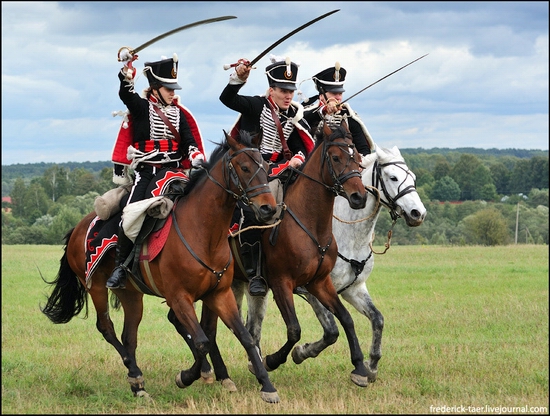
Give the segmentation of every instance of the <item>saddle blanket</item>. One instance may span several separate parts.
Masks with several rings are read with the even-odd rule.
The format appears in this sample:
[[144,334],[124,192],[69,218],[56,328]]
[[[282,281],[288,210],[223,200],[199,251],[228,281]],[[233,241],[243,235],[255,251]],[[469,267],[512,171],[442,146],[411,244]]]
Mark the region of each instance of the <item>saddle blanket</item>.
[[[117,231],[120,217],[118,221],[112,219],[105,221],[96,216],[91,222],[88,228],[85,241],[86,265],[85,269],[86,283],[87,289],[91,288],[92,282],[91,277],[104,257],[112,248],[116,246],[118,239]],[[152,233],[144,244],[147,244],[147,255],[140,255],[140,261],[152,261],[161,251],[165,243],[172,224],[172,217],[168,216],[166,222],[161,229]]]

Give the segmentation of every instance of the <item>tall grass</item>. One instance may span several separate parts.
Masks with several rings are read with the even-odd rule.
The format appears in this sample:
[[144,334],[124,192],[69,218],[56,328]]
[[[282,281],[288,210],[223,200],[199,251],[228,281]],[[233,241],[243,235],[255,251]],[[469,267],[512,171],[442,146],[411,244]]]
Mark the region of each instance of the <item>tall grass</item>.
[[[182,391],[174,383],[177,372],[192,365],[192,357],[187,347],[166,318],[167,308],[162,299],[145,296],[145,315],[139,331],[138,363],[143,371],[151,400],[134,398],[126,381],[127,370],[113,347],[106,342],[95,328],[95,311],[90,301],[90,318],[77,317],[67,324],[53,325],[39,310],[50,290],[39,275],[51,281],[57,273],[62,246],[2,246],[2,413],[148,413],[247,414],[423,413],[458,410],[470,413],[496,413],[498,409],[507,413],[548,412],[549,349],[548,290],[548,247],[539,245],[482,247],[393,246],[384,256],[377,256],[375,269],[368,282],[369,292],[386,319],[378,380],[366,388],[357,387],[348,379],[352,368],[343,329],[337,342],[317,357],[297,366],[290,360],[270,375],[282,401],[274,406],[260,400],[258,381],[248,372],[245,352],[233,335],[221,323],[218,331],[220,348],[238,390],[235,394],[224,391],[220,384],[207,385],[199,381]],[[263,353],[272,353],[286,341],[286,329],[275,304],[271,298],[262,338]],[[302,342],[314,342],[323,335],[320,326],[306,302],[296,296],[296,304],[302,328]],[[364,353],[368,356],[371,334],[369,321],[347,304],[353,316]],[[123,313],[115,310],[111,315],[120,334]]]

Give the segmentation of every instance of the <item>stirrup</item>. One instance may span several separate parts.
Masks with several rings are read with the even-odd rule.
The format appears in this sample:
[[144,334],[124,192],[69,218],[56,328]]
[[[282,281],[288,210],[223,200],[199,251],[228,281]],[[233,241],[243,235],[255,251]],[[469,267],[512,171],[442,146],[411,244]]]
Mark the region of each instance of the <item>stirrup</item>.
[[109,289],[125,289],[125,281],[127,277],[127,269],[122,266],[117,266],[113,271],[106,283],[106,287]]
[[265,280],[262,276],[256,276],[252,278],[251,278],[249,282],[248,290],[251,296],[262,296],[262,297],[267,295],[268,286],[266,281]]

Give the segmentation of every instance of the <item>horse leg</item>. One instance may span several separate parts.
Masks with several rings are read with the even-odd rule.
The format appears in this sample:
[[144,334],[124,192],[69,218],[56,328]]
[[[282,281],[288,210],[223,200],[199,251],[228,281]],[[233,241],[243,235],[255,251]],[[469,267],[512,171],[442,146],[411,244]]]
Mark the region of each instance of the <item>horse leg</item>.
[[242,281],[235,279],[234,279],[232,283],[231,288],[235,297],[235,299],[237,303],[238,311],[240,316],[244,323],[243,312],[242,308],[243,306],[243,301],[244,295],[247,290],[246,289],[246,283]]
[[367,366],[369,382],[376,382],[378,367],[378,363],[382,356],[381,347],[384,324],[384,319],[382,314],[375,306],[364,283],[362,285],[352,286],[342,293],[342,297],[370,320],[372,329],[372,338],[369,359]]
[[363,361],[364,357],[359,344],[355,329],[353,320],[350,313],[341,302],[330,280],[330,275],[327,274],[324,278],[317,279],[308,286],[308,291],[318,298],[325,308],[332,312],[340,322],[346,334],[350,350],[351,360],[354,369],[351,373],[351,379],[357,386],[366,387],[368,384],[368,371]]
[[[201,324],[211,344],[209,354],[212,360],[212,364],[216,375],[216,379],[221,382],[222,386],[227,390],[231,392],[237,391],[236,386],[229,376],[227,369],[222,357],[216,340],[217,330],[217,324],[218,316],[213,311],[209,309],[207,305],[203,304],[201,320]],[[206,357],[203,362],[207,362]]]
[[263,365],[253,340],[250,334],[243,323],[238,311],[237,305],[232,291],[229,288],[224,290],[206,296],[203,301],[213,313],[217,315],[234,334],[245,349],[254,369],[254,373],[261,386],[261,399],[269,403],[279,403],[279,397],[275,388],[272,384],[267,373],[266,369]]
[[301,334],[301,328],[299,324],[295,309],[293,295],[291,286],[286,285],[278,285],[271,288],[277,305],[287,328],[287,342],[276,352],[265,357],[264,361],[264,365],[268,371],[272,371],[278,368],[281,364],[285,363],[294,345],[300,340]]
[[[186,343],[192,352],[194,357],[196,355],[195,346],[193,341],[189,333],[185,328],[179,321],[176,316],[173,310],[174,309],[170,309],[167,316],[168,320],[172,323],[177,331]],[[213,376],[214,372],[207,359],[206,358],[202,361],[201,370],[201,377],[203,381],[207,384],[212,384],[214,380]]]
[[126,355],[122,357],[124,365],[128,368],[128,375],[127,379],[135,396],[139,397],[148,395],[145,390],[143,374],[137,365],[136,356],[138,333],[138,328],[141,322],[143,315],[143,293],[127,290],[119,289],[114,292],[121,302],[124,313],[124,317],[123,330],[121,335],[121,339],[126,351]]
[[120,342],[116,334],[113,323],[110,317],[108,300],[109,292],[103,285],[95,281],[89,292],[97,314],[96,325],[97,330],[101,333],[105,340],[116,349],[128,371],[127,379],[130,384],[134,396],[138,397],[149,396],[145,390],[143,374],[136,361],[135,354],[137,346],[137,331],[143,312],[142,294],[135,292],[130,296],[129,292],[119,296],[124,310],[124,326],[122,336],[122,342]]
[[194,308],[194,304],[186,301],[182,295],[173,305],[169,305],[174,314],[174,318],[170,319],[170,313],[169,318],[173,325],[178,329],[177,323],[182,325],[182,332],[178,331],[187,342],[188,336],[195,346],[191,350],[195,360],[190,369],[180,371],[176,376],[175,382],[178,387],[183,388],[190,386],[193,382],[201,377],[201,370],[202,364],[209,352],[210,347],[210,343],[199,322]]
[[296,345],[292,351],[292,356],[293,360],[296,364],[300,364],[308,358],[315,358],[325,349],[336,342],[339,336],[339,331],[334,318],[334,315],[330,312],[311,294],[307,294],[307,299],[323,328],[323,337],[318,341],[311,343],[307,343],[300,345]]

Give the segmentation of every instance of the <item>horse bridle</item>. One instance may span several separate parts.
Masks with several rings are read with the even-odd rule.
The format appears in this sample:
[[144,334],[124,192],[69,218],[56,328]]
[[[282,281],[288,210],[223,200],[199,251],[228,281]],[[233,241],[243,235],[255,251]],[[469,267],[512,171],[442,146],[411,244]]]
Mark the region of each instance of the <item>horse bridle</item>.
[[[248,147],[236,151],[231,155],[228,151],[224,156],[224,161],[223,176],[225,184],[224,186],[211,176],[208,171],[206,173],[209,179],[221,187],[239,201],[241,201],[248,206],[251,204],[250,199],[263,193],[270,193],[271,191],[267,183],[250,187],[250,184],[254,178],[258,175],[261,170],[265,171],[267,176],[267,170],[263,158],[260,157],[261,162],[259,162],[248,152],[260,153],[259,149]],[[243,152],[249,157],[250,157],[257,166],[257,169],[247,183],[243,186],[239,177],[233,165],[232,160],[234,157]],[[240,195],[231,190],[231,183],[239,190]]]
[[[392,220],[394,221],[401,216],[397,212],[397,200],[398,200],[405,195],[412,192],[416,192],[416,182],[413,178],[414,185],[410,185],[401,190],[400,188],[406,180],[408,176],[412,176],[411,171],[399,165],[406,165],[406,163],[400,161],[381,164],[376,161],[372,171],[372,182],[375,188],[379,189],[381,188],[386,200],[380,199],[381,202],[389,209]],[[398,194],[392,198],[388,192],[385,184],[381,179],[381,169],[390,165],[394,165],[398,167],[406,173],[405,177],[398,187]],[[369,192],[374,194],[371,189],[367,189]]]
[[[345,152],[349,157],[348,161],[342,171],[343,173],[353,160],[359,166],[361,164],[353,159],[355,148],[354,144],[327,142],[326,140],[323,144],[323,150],[321,162],[321,176],[323,176],[323,165],[328,160],[328,167],[330,175],[334,183],[331,187],[324,182],[319,181],[302,172],[297,170],[298,173],[322,185],[337,196],[345,197],[343,185],[347,180],[353,177],[361,177],[361,174],[359,170],[352,170],[345,174],[336,175],[332,162],[327,156],[329,146],[338,146],[347,149],[351,151]],[[316,271],[313,276],[316,276],[323,262],[325,255],[333,240],[331,236],[327,245],[321,246],[315,237],[304,225],[289,207],[285,208],[299,226],[307,233],[317,247],[321,257]]]
[[[355,161],[353,157],[355,152],[355,145],[353,144],[329,142],[325,141],[323,144],[323,151],[321,161],[321,176],[323,176],[323,167],[326,161],[328,161],[328,170],[333,183],[332,187],[328,185],[323,181],[319,181],[313,178],[299,170],[296,170],[296,172],[322,185],[337,196],[345,197],[345,192],[343,186],[344,183],[351,178],[356,177],[361,177],[361,174],[359,170],[352,170],[345,174],[342,174],[347,168],[353,162],[360,166],[359,162]],[[349,157],[348,161],[338,176],[336,174],[331,159],[327,155],[329,146],[337,146],[343,148],[348,148],[348,152],[344,151]]]
[[[223,158],[224,163],[223,172],[225,187],[210,175],[209,171],[201,164],[200,168],[205,169],[206,174],[209,179],[230,194],[236,199],[250,206],[250,198],[265,193],[271,192],[268,184],[263,184],[252,187],[249,186],[251,182],[259,173],[262,168],[268,174],[262,157],[260,164],[249,152],[259,153],[259,149],[247,147],[236,151],[231,155],[227,151]],[[244,152],[255,162],[258,167],[246,185],[246,187],[242,186],[240,179],[232,163],[232,159],[239,154]],[[191,255],[204,267],[216,276],[217,281],[215,285],[206,292],[208,293],[215,289],[219,283],[224,273],[228,268],[233,257],[230,249],[229,260],[222,270],[218,271],[215,270],[203,262],[193,250],[182,234],[178,224],[174,209],[172,209],[172,216],[175,230],[183,243]],[[230,189],[231,185],[230,180],[241,193],[241,195],[237,194]]]

